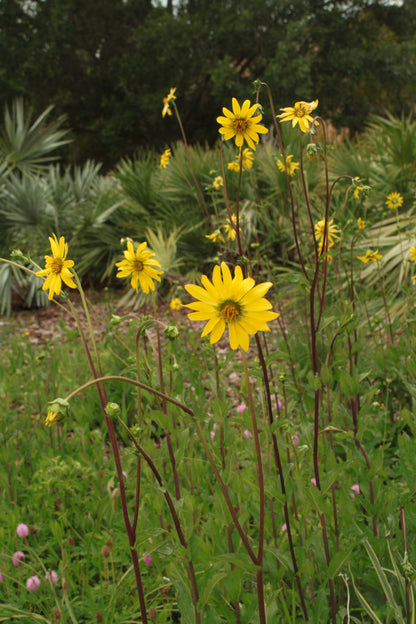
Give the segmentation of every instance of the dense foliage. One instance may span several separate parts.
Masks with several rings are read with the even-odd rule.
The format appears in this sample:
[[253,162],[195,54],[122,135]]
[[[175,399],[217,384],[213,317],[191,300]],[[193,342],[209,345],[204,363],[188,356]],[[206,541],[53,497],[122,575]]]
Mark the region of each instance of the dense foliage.
[[276,1],[272,0],[185,0],[157,5],[149,0],[108,0],[98,3],[93,0],[37,1],[4,0],[0,4],[0,106],[11,103],[16,96],[25,96],[37,115],[53,103],[57,115],[66,115],[75,140],[66,156],[73,164],[92,158],[109,167],[127,155],[133,155],[139,146],[162,148],[177,138],[174,123],[162,124],[160,101],[170,86],[177,86],[184,122],[193,141],[213,143],[216,137],[215,117],[231,91],[238,97],[246,96],[253,79],[265,79],[282,102],[319,98],[321,113],[338,125],[359,131],[370,113],[410,111],[415,99],[415,11],[413,2],[406,0],[401,4],[355,0],[350,2],[317,0]]

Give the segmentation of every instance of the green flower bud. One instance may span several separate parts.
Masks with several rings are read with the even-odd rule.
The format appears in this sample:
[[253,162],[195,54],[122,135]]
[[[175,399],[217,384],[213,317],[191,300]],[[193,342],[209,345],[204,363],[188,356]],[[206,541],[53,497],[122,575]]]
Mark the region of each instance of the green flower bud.
[[120,407],[117,403],[111,402],[109,402],[105,407],[105,411],[106,415],[110,418],[112,418],[119,415],[120,411]]

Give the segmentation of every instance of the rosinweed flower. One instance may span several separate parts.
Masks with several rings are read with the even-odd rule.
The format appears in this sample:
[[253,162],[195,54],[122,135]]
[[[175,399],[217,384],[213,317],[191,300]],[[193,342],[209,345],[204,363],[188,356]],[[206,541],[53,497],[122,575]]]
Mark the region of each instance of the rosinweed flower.
[[409,251],[409,260],[415,263],[416,263],[416,247],[412,246],[410,246]]
[[241,149],[235,160],[228,164],[228,169],[238,172],[240,171],[240,161],[241,165],[242,171],[248,170],[252,168],[253,164],[253,152],[248,148],[242,150]]
[[325,219],[321,219],[315,226],[315,235],[316,239],[319,244],[319,253],[321,254],[325,238],[325,251],[327,251],[333,247],[337,239],[340,231],[337,225],[334,224],[334,220],[332,219],[327,223],[327,227],[325,229]]
[[366,255],[364,256],[358,256],[357,259],[358,259],[364,263],[368,263],[369,261],[374,262],[382,258],[382,254],[378,253],[378,249],[375,251],[367,250]]
[[182,303],[181,301],[177,296],[170,301],[169,305],[172,310],[180,310],[182,307]]
[[220,230],[218,229],[208,235],[205,235],[205,237],[209,239],[214,243],[220,242],[221,243],[225,243],[224,238]]
[[366,226],[366,222],[361,219],[361,217],[360,216],[357,220],[357,224],[359,229],[364,229]]
[[64,399],[58,398],[48,403],[48,409],[47,416],[45,420],[45,425],[50,427],[55,424],[61,420],[67,415],[69,407],[69,403]]
[[170,91],[168,95],[164,98],[163,99],[163,104],[162,115],[163,119],[167,113],[169,116],[172,115],[172,112],[169,105],[171,101],[175,100],[176,99],[175,90],[176,92],[176,87],[174,88],[170,88]]
[[292,153],[286,157],[284,164],[282,154],[280,158],[277,162],[277,165],[280,171],[283,172],[287,171],[288,175],[292,177],[295,175],[296,171],[300,166],[298,162],[293,162],[294,157]]
[[168,147],[162,154],[160,158],[160,167],[162,168],[166,168],[168,165],[170,161],[171,155],[171,151]]
[[164,272],[153,267],[161,268],[160,263],[152,257],[156,255],[148,249],[146,249],[148,243],[144,242],[138,245],[136,251],[132,242],[128,240],[127,245],[127,249],[124,253],[125,259],[115,264],[118,268],[117,278],[122,278],[131,276],[131,285],[138,293],[138,286],[139,282],[144,293],[148,294],[150,290],[155,291],[154,280],[161,282],[160,277]]
[[220,266],[215,266],[213,271],[212,282],[204,274],[201,278],[202,287],[195,285],[186,285],[185,288],[189,294],[197,300],[185,306],[195,311],[188,314],[190,320],[208,321],[200,337],[210,334],[210,343],[214,344],[220,340],[227,325],[230,345],[233,351],[240,346],[245,352],[249,348],[249,336],[254,335],[259,331],[271,331],[266,323],[275,319],[280,315],[271,310],[272,304],[263,297],[272,286],[272,282],[266,282],[256,285],[254,280],[250,277],[244,278],[241,267],[236,266],[233,278],[228,267],[223,261]]
[[268,129],[258,123],[263,119],[261,114],[255,115],[258,108],[258,103],[251,106],[250,100],[245,100],[241,108],[236,98],[232,98],[232,112],[223,106],[223,112],[224,116],[217,117],[217,122],[221,125],[219,132],[224,135],[224,139],[228,140],[234,137],[236,146],[241,148],[245,140],[252,149],[256,148],[255,143],[259,143],[259,134],[268,133]]
[[386,202],[385,202],[389,209],[397,209],[402,206],[404,200],[402,195],[400,193],[396,192],[391,192],[387,197]]
[[298,124],[301,131],[305,133],[309,131],[313,118],[310,113],[318,107],[318,99],[311,102],[300,101],[295,103],[294,107],[287,107],[281,108],[282,113],[277,116],[281,122],[288,121],[292,121],[292,127],[294,127]]
[[221,176],[216,176],[213,181],[212,184],[213,188],[216,190],[220,190],[220,189],[223,185],[223,177]]
[[45,269],[41,270],[35,274],[39,277],[43,277],[47,276],[41,290],[49,290],[48,299],[52,300],[54,294],[59,295],[61,291],[62,281],[71,288],[77,288],[73,280],[73,273],[69,270],[74,264],[73,260],[66,260],[68,249],[68,245],[65,241],[65,237],[61,236],[58,243],[56,235],[54,234],[49,239],[51,247],[52,256],[46,255],[45,258],[46,265]]
[[224,224],[224,229],[228,239],[232,241],[233,241],[237,238],[236,221],[237,219],[235,214],[231,214],[231,222],[227,223]]

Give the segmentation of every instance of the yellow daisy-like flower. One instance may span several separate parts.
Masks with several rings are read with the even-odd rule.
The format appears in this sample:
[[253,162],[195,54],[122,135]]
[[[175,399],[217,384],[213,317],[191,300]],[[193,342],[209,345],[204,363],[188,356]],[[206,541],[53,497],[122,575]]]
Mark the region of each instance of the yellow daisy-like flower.
[[118,268],[117,278],[122,278],[132,276],[131,281],[131,285],[138,293],[138,283],[145,294],[149,294],[149,290],[155,291],[154,280],[161,282],[160,276],[164,273],[153,267],[161,268],[160,263],[152,257],[156,255],[147,248],[147,243],[143,242],[137,246],[136,251],[132,242],[127,240],[127,249],[124,253],[125,259],[115,264]]
[[233,224],[229,223],[224,224],[224,229],[228,239],[232,241],[236,239],[237,235],[236,228],[236,215],[232,213],[231,218],[232,223]]
[[367,226],[366,225],[365,221],[363,221],[360,216],[357,220],[357,224],[359,229],[363,229]]
[[176,95],[175,94],[176,88],[170,88],[170,91],[168,95],[164,98],[163,99],[163,104],[162,115],[163,119],[167,113],[169,116],[172,115],[172,112],[169,106],[169,105],[171,101],[176,99]]
[[170,161],[171,155],[171,151],[168,147],[162,154],[160,158],[160,167],[162,168],[166,168],[168,165]]
[[223,185],[223,180],[222,176],[216,176],[213,181],[212,184],[215,190],[220,190],[220,189]]
[[311,102],[300,101],[295,103],[294,107],[285,107],[280,109],[284,112],[277,116],[281,122],[292,120],[292,127],[295,127],[298,123],[302,132],[307,133],[313,120],[313,118],[310,113],[318,107],[318,99]]
[[239,161],[233,161],[229,163],[228,164],[228,169],[237,172],[241,171],[240,170],[240,166]]
[[69,269],[74,266],[73,260],[66,260],[68,249],[68,245],[62,235],[58,241],[54,233],[49,239],[51,247],[52,256],[45,255],[45,260],[46,264],[45,269],[41,270],[35,274],[39,277],[43,277],[47,276],[41,290],[49,290],[48,299],[52,300],[54,294],[59,295],[61,291],[62,281],[71,288],[77,288],[73,280],[73,274]]
[[409,260],[415,263],[416,265],[416,247],[412,246],[410,246],[409,251]]
[[227,325],[230,345],[233,351],[240,346],[246,352],[249,347],[249,336],[254,335],[259,331],[271,331],[266,324],[280,316],[271,310],[272,305],[264,296],[273,284],[269,281],[256,285],[254,280],[250,277],[244,278],[240,265],[236,267],[233,278],[227,265],[223,261],[220,266],[215,266],[213,271],[212,282],[204,274],[201,278],[202,287],[195,285],[186,285],[185,288],[189,294],[197,300],[185,306],[195,311],[188,314],[190,320],[208,321],[200,337],[210,334],[210,343],[214,344],[220,340]]
[[182,303],[181,301],[177,296],[170,301],[169,305],[172,310],[180,310],[182,307]]
[[402,195],[397,192],[393,192],[388,195],[385,204],[391,209],[397,209],[402,206],[404,200]]
[[241,108],[236,98],[232,98],[232,112],[223,106],[223,112],[224,116],[217,117],[217,122],[222,126],[218,131],[223,134],[226,141],[235,137],[235,143],[237,147],[241,148],[245,140],[253,150],[256,148],[255,143],[259,143],[259,134],[268,133],[268,129],[258,123],[263,119],[261,114],[255,115],[259,104],[250,105],[250,100],[245,100]]
[[368,263],[369,261],[374,262],[382,258],[382,254],[378,253],[378,249],[375,251],[367,250],[366,255],[357,257],[357,259],[358,259],[364,263]]
[[219,229],[217,229],[212,233],[208,235],[204,236],[209,239],[213,242],[215,243],[218,242],[224,243],[225,242],[223,237]]
[[238,172],[240,171],[240,159],[241,161],[241,165],[243,171],[251,169],[253,165],[253,153],[248,147],[243,150],[241,157],[241,149],[239,154],[236,158],[236,160],[228,164],[228,169]]
[[325,219],[321,219],[315,226],[315,237],[319,244],[319,253],[323,252],[322,251],[324,236],[326,240],[325,249],[326,252],[334,246],[334,242],[339,238],[340,231],[338,226],[334,224],[334,220],[332,219],[328,222],[326,236],[325,235]]
[[283,157],[282,154],[280,158],[277,162],[277,166],[281,172],[285,172],[286,169],[288,174],[288,175],[293,177],[298,169],[300,168],[300,166],[298,162],[294,162],[291,160],[295,157],[291,154],[286,157],[286,164],[284,164],[283,160],[280,160],[284,158]]
[[45,421],[45,425],[50,427],[55,424],[60,420],[60,416],[59,412],[52,411],[48,411]]

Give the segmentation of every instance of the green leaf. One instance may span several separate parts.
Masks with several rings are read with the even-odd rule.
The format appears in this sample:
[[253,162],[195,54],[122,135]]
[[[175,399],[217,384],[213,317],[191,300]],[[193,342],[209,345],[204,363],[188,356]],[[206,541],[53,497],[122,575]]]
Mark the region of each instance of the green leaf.
[[207,602],[213,590],[218,583],[224,578],[228,575],[228,572],[224,571],[223,572],[219,572],[213,575],[207,580],[204,579],[204,584],[198,600],[198,610],[201,611]]

